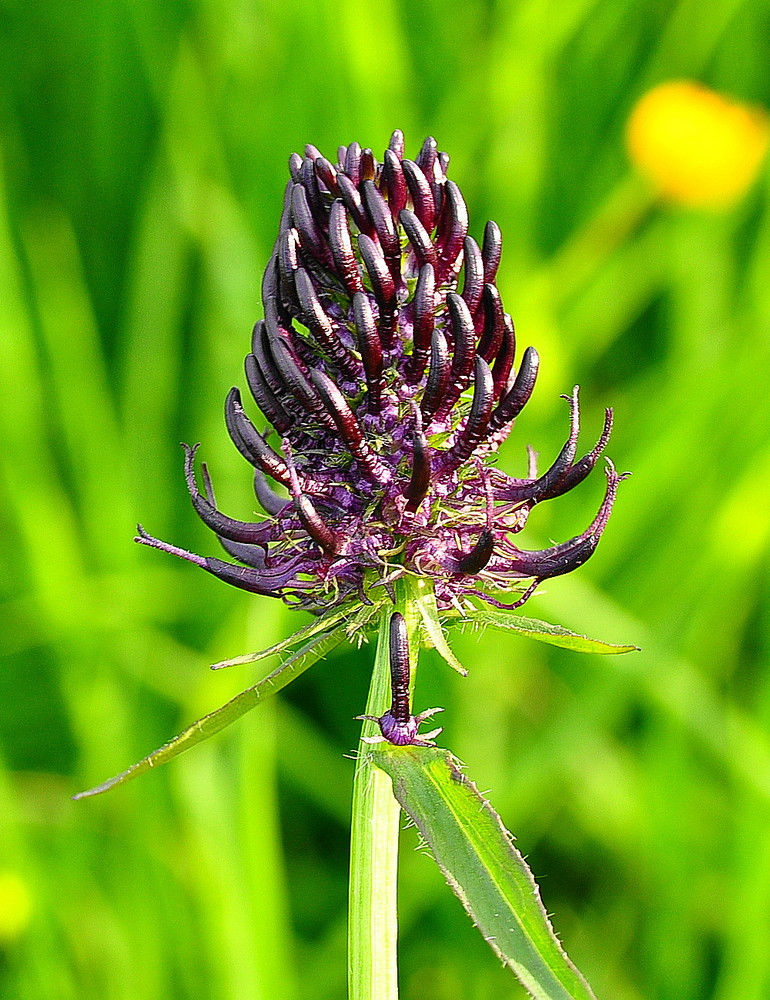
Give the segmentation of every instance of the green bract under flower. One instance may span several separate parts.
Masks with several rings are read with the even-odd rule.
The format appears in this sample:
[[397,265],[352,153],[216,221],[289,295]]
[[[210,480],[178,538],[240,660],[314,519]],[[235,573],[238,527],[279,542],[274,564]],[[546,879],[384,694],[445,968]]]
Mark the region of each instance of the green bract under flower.
[[[431,579],[439,608],[462,607],[464,597],[477,597],[503,608],[522,605],[540,580],[574,570],[593,553],[610,515],[620,477],[608,461],[605,499],[588,529],[568,542],[535,552],[518,548],[514,541],[535,504],[564,494],[588,476],[609,440],[612,414],[607,410],[604,431],[595,447],[577,461],[579,413],[577,388],[569,397],[570,435],[552,466],[539,476],[531,458],[528,478],[511,478],[489,463],[533,392],[540,361],[534,347],[527,347],[517,364],[514,328],[495,283],[502,247],[499,227],[488,222],[481,247],[468,234],[468,213],[458,186],[447,177],[449,157],[427,138],[415,160],[404,159],[403,135],[396,131],[381,163],[356,143],[339,149],[335,164],[307,145],[304,158],[293,154],[278,237],[262,283],[264,318],[255,325],[244,371],[250,392],[269,426],[261,432],[245,411],[239,389],[232,389],[226,401],[226,423],[234,444],[254,469],[255,494],[267,517],[254,523],[232,519],[219,510],[205,465],[200,488],[194,471],[195,448],[186,448],[186,480],[196,512],[218,537],[231,560],[199,556],[150,536],[140,527],[138,541],[185,558],[236,587],[288,600],[318,613],[393,582],[405,573]],[[504,591],[514,594],[513,604],[499,601]]]

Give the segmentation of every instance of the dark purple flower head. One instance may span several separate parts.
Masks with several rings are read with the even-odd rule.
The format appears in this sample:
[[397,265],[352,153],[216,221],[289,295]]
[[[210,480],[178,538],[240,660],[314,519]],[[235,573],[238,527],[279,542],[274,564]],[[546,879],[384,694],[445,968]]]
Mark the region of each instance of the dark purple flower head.
[[[535,504],[567,493],[589,474],[608,442],[613,414],[607,409],[604,430],[594,449],[577,460],[579,413],[577,388],[569,397],[570,435],[551,467],[539,475],[531,452],[528,478],[511,478],[489,463],[533,392],[540,360],[534,348],[528,346],[515,366],[515,332],[495,283],[501,252],[500,230],[488,222],[481,247],[468,234],[468,213],[458,186],[446,177],[449,158],[428,138],[414,161],[403,158],[403,135],[396,131],[381,163],[356,143],[340,148],[335,165],[309,145],[304,158],[293,154],[280,228],[262,283],[264,318],[255,325],[244,371],[250,392],[269,426],[260,432],[245,411],[239,389],[232,389],[225,404],[226,425],[236,447],[254,469],[255,493],[267,519],[244,523],[219,511],[205,465],[200,486],[194,471],[195,448],[186,448],[185,476],[195,509],[234,561],[198,556],[139,532],[138,541],[183,557],[233,585],[320,611],[411,573],[432,579],[439,608],[473,595],[500,606],[519,606],[541,580],[574,570],[592,555],[610,515],[620,477],[608,461],[605,499],[589,529],[567,542],[537,551],[520,550],[513,542]],[[513,605],[502,605],[490,592],[508,590],[517,598]]]

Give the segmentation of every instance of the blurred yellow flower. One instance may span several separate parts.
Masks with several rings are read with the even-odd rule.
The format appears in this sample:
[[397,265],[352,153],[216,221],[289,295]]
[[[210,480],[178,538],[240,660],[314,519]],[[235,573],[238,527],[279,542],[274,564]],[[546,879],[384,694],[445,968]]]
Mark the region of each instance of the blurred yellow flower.
[[734,102],[698,83],[687,81],[672,81],[660,85],[645,94],[635,105],[628,122],[627,139],[630,157],[639,170],[650,178],[665,198],[689,206],[724,207],[734,202],[745,193],[756,177],[770,142],[770,122],[764,110]]
[[30,921],[32,910],[32,900],[28,885],[17,872],[3,870],[0,874],[0,947],[13,942],[25,931]]

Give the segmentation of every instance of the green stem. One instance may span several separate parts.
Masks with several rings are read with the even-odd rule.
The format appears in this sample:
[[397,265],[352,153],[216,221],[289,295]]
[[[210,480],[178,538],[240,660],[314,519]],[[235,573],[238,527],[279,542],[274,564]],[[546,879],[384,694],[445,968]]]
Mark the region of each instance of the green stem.
[[[401,807],[393,796],[391,778],[371,763],[368,744],[362,741],[359,748],[353,791],[349,896],[348,969],[349,1000],[398,1000],[397,947],[397,871]],[[395,608],[383,610],[380,622],[375,662],[365,714],[380,717],[390,705],[389,622],[393,610],[401,611],[408,625],[413,679],[416,666],[416,612],[407,590],[402,590]],[[364,721],[361,737],[380,734],[376,722]]]

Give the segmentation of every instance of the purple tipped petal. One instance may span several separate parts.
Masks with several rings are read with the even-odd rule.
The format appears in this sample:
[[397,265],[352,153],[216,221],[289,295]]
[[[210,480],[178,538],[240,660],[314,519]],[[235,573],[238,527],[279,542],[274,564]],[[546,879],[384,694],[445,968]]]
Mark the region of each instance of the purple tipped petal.
[[[406,204],[407,194],[406,182],[401,164],[401,157],[391,149],[385,150],[381,185],[387,197],[389,209],[394,220],[398,219]],[[401,150],[403,154],[403,145]]]
[[527,403],[534,389],[539,367],[539,356],[533,347],[528,347],[525,351],[513,385],[500,402],[492,414],[489,429],[490,433],[494,433],[501,429],[515,419]]
[[436,250],[428,234],[416,214],[405,208],[400,215],[400,220],[414,253],[420,268],[429,265],[435,269],[438,261]]
[[353,311],[358,341],[364,367],[369,395],[370,409],[376,412],[380,407],[382,384],[383,360],[382,346],[368,295],[362,291],[355,294],[353,298]]
[[326,158],[319,156],[314,161],[316,173],[319,179],[330,193],[336,195],[338,192],[338,176],[336,168]]
[[388,147],[395,155],[400,162],[403,158],[405,146],[404,143],[404,135],[402,130],[397,129],[392,132]]
[[253,483],[255,495],[257,500],[267,514],[275,516],[282,512],[286,506],[290,501],[273,490],[268,483],[265,475],[258,467],[254,471]]
[[416,214],[428,233],[432,233],[435,227],[436,217],[436,209],[432,190],[425,175],[418,165],[412,161],[404,159],[402,163],[402,167],[415,214]]
[[447,300],[450,321],[449,325],[453,339],[453,356],[449,384],[438,410],[438,416],[442,417],[448,414],[461,394],[470,382],[476,356],[474,323],[464,299],[455,293],[448,293]]
[[280,433],[286,433],[294,422],[292,417],[277,398],[268,385],[255,356],[251,354],[245,358],[244,365],[247,381],[253,397],[263,414]]
[[464,282],[462,295],[472,315],[475,315],[481,300],[484,285],[483,262],[478,244],[472,237],[466,237],[464,244]]
[[359,143],[354,141],[347,148],[344,163],[344,172],[357,188],[361,179],[360,173],[361,155],[361,147]]
[[515,336],[513,326],[510,317],[505,316],[505,330],[502,342],[492,368],[494,381],[495,397],[499,398],[507,389],[515,353]]
[[540,580],[568,573],[582,565],[594,552],[609,519],[616,497],[618,483],[626,476],[619,476],[609,459],[606,470],[607,478],[607,486],[604,498],[597,514],[592,523],[586,531],[564,543],[543,550],[533,551],[517,550],[511,561],[511,568],[522,577],[536,577]]
[[482,248],[482,255],[484,262],[484,283],[494,283],[501,258],[502,250],[502,235],[499,227],[494,221],[488,221],[485,227]]
[[478,353],[486,360],[491,363],[497,356],[501,348],[505,334],[505,316],[499,292],[493,284],[485,284],[482,301],[483,321],[482,336],[478,346]]
[[347,214],[344,203],[338,199],[333,202],[330,210],[329,223],[329,244],[336,269],[350,295],[363,290],[363,285],[358,265],[353,250],[347,219]]
[[255,523],[239,521],[226,516],[217,509],[207,474],[205,478],[208,496],[204,497],[199,491],[195,479],[194,460],[198,445],[192,448],[183,444],[185,452],[185,478],[194,509],[203,522],[218,535],[230,540],[251,545],[263,545],[274,539],[275,525],[270,521]]
[[410,381],[417,381],[422,377],[431,349],[432,336],[435,322],[435,284],[434,269],[429,263],[420,269],[413,300],[413,352],[407,372]]
[[481,443],[488,429],[489,419],[494,401],[492,373],[483,358],[477,357],[475,361],[474,390],[473,400],[467,422],[453,447],[445,453],[437,474],[443,476],[457,468],[471,456]]
[[422,417],[420,410],[415,406],[414,413],[415,424],[412,439],[413,448],[412,455],[412,472],[409,484],[404,491],[403,496],[409,500],[408,509],[415,510],[426,495],[430,487],[431,479],[431,460],[427,440],[423,432]]
[[417,158],[416,162],[427,178],[433,179],[434,175],[434,170],[438,153],[436,140],[432,137],[427,137],[424,141]]
[[420,407],[423,419],[427,426],[445,396],[451,373],[451,366],[446,339],[440,330],[434,330],[432,335],[431,356],[427,382]]
[[485,528],[481,533],[473,549],[458,561],[458,571],[467,575],[475,575],[482,571],[489,562],[492,556],[494,547],[494,535],[491,529]]
[[467,234],[469,222],[467,207],[458,187],[453,181],[447,181],[445,185],[445,200],[440,229],[441,252],[437,278],[441,282],[452,271],[462,249]]
[[382,195],[372,180],[365,180],[361,186],[361,190],[364,206],[373,228],[378,238],[386,259],[394,258],[400,254],[399,240],[389,207]]
[[361,232],[373,232],[372,225],[366,214],[360,194],[354,182],[344,173],[339,173],[337,179],[339,192],[355,224]]
[[240,393],[237,388],[232,388],[226,400],[225,411],[226,424],[233,442],[244,457],[254,466],[262,469],[265,474],[286,486],[289,482],[288,468],[283,460],[273,450],[256,430],[242,408]]
[[302,184],[296,184],[292,193],[292,219],[299,236],[299,242],[303,252],[310,255],[321,263],[325,263],[328,257],[322,233],[319,229],[313,216],[306,191]]
[[329,377],[320,371],[312,371],[311,378],[332,417],[343,440],[351,453],[376,481],[387,482],[391,477],[390,470],[371,449],[365,440],[361,428],[346,399]]

